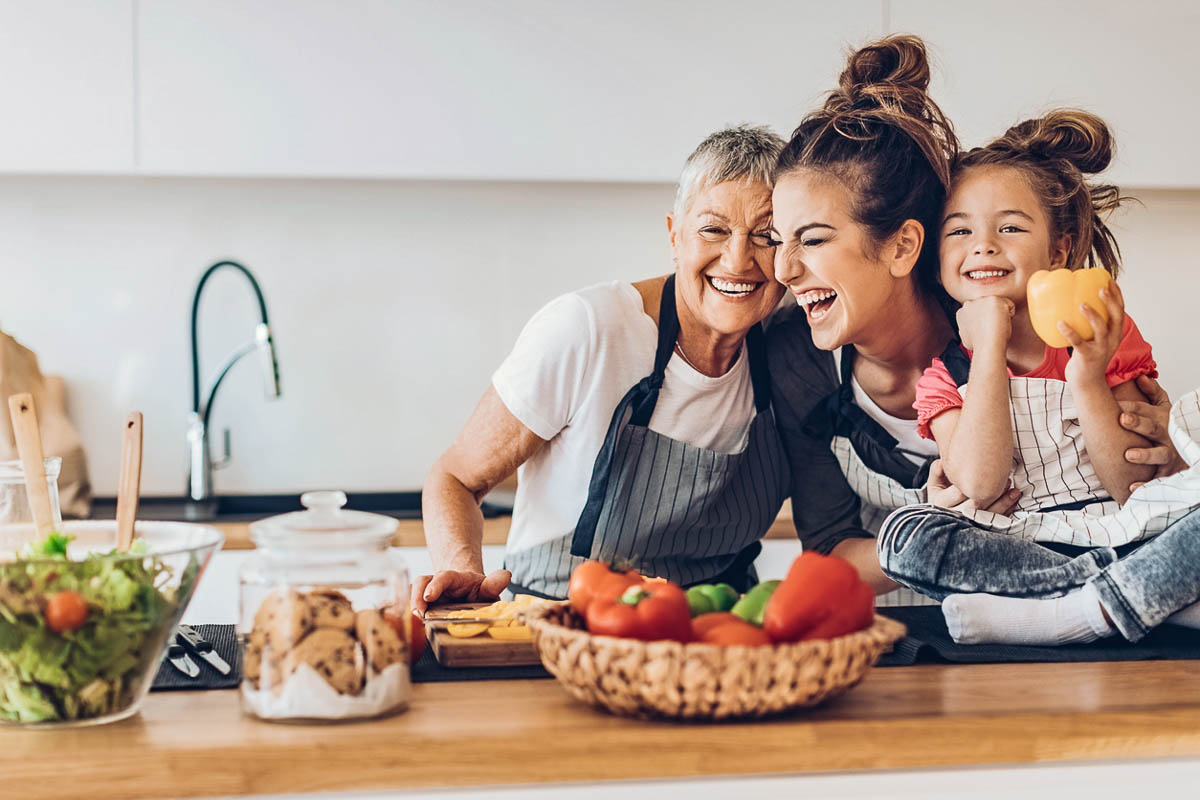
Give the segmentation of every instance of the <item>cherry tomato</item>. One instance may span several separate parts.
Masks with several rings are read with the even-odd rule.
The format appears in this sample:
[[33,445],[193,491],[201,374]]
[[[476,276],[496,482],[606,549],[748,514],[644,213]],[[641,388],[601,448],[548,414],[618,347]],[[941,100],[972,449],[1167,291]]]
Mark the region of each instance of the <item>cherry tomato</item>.
[[[414,610],[411,615],[411,640],[409,648],[410,658],[410,665],[415,664],[424,652],[427,643],[427,639],[422,619]],[[384,609],[383,614],[386,621],[390,623],[401,640],[407,640],[408,635],[404,628],[402,616],[389,609]]]
[[86,600],[77,592],[69,590],[63,590],[48,596],[46,602],[44,614],[48,627],[55,632],[61,632],[78,629],[84,625],[88,615],[88,608]]

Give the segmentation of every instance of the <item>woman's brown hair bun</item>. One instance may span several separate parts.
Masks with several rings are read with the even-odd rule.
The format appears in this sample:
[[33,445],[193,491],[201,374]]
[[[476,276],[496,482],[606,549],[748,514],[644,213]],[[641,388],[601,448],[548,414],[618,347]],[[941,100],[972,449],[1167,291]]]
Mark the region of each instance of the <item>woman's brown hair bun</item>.
[[1099,116],[1077,109],[1057,109],[1041,117],[1024,121],[1013,126],[993,142],[960,155],[955,164],[955,174],[972,167],[1005,166],[1022,170],[1040,199],[1049,218],[1053,237],[1068,236],[1072,239],[1066,265],[1072,269],[1100,265],[1116,276],[1120,267],[1120,250],[1106,218],[1126,200],[1115,185],[1089,183],[1085,176],[1100,173],[1110,165],[1115,153],[1115,140],[1107,124]]
[[914,36],[895,36],[866,46],[853,53],[839,78],[839,89],[830,95],[827,106],[834,105],[865,110],[872,107],[894,107],[905,110],[919,117],[923,116],[928,100],[926,93],[930,82],[930,70],[925,46],[919,38]]
[[795,171],[811,170],[836,176],[852,193],[852,214],[876,245],[882,244],[908,220],[918,221],[926,232],[915,269],[919,288],[949,310],[954,305],[938,281],[937,236],[942,208],[950,185],[952,160],[958,151],[958,142],[950,122],[926,92],[930,81],[930,65],[925,45],[919,37],[899,34],[871,43],[853,52],[839,78],[839,87],[830,93],[822,107],[804,117],[780,155],[773,176],[776,181]]

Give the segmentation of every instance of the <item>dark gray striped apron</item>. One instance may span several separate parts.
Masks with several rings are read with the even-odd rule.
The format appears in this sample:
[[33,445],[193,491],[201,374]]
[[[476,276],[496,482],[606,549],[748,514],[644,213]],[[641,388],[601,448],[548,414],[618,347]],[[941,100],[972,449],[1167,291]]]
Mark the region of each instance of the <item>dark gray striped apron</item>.
[[505,567],[513,572],[511,590],[556,598],[566,597],[571,570],[588,558],[626,565],[647,575],[662,577],[684,585],[715,581],[729,582],[743,592],[757,582],[753,561],[762,548],[759,542],[775,518],[789,490],[790,473],[771,407],[763,332],[758,324],[747,335],[747,354],[754,393],[756,413],[750,425],[747,447],[740,453],[726,454],[700,448],[651,431],[648,427],[679,332],[673,275],[664,284],[660,308],[657,349],[653,372],[629,390],[617,406],[592,471],[587,501],[573,532],[546,543],[506,555]]

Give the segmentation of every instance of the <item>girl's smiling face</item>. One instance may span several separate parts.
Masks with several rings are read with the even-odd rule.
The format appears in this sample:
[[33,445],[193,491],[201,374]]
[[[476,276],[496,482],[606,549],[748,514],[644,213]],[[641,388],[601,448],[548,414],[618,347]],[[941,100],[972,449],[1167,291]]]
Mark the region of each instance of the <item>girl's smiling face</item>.
[[1070,243],[1069,237],[1055,237],[1041,200],[1018,168],[1003,166],[971,167],[957,177],[947,202],[940,233],[939,253],[943,286],[954,299],[961,302],[986,296],[1004,296],[1021,308],[1025,305],[1026,286],[1031,275],[1040,270],[1059,268],[1066,264]]
[[875,254],[879,249],[866,228],[852,217],[852,190],[835,177],[811,170],[799,170],[779,178],[773,190],[773,235],[777,241],[775,256],[775,277],[789,289],[806,314],[815,344],[824,351],[865,340],[876,325],[888,325],[887,306],[898,278]]

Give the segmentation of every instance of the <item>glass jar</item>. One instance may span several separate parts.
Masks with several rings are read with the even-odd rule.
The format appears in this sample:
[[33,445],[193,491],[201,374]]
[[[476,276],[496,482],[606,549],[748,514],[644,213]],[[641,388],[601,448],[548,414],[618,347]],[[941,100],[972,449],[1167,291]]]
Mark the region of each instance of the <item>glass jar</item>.
[[[22,461],[0,461],[0,525],[25,524],[32,522],[33,517],[25,484],[25,477]],[[58,457],[44,459],[44,465],[54,530],[62,529],[62,522],[57,481],[60,473],[62,460]]]
[[410,698],[409,647],[412,632],[407,569],[401,557],[388,549],[398,521],[383,515],[341,509],[348,500],[343,492],[309,492],[300,496],[305,511],[286,513],[250,524],[250,532],[258,549],[240,570],[240,609],[238,631],[243,657],[242,706],[245,711],[262,719],[307,721],[372,718],[406,709]]

